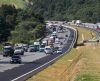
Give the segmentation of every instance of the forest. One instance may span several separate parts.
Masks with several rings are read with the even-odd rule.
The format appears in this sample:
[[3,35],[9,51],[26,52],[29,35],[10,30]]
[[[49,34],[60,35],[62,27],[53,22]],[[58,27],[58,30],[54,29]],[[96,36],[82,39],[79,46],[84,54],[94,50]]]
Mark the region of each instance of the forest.
[[[26,43],[30,41],[31,40],[36,40],[36,39],[41,37],[44,36],[46,31],[45,24],[44,22],[47,20],[52,20],[69,21],[76,20],[78,19],[83,21],[84,22],[88,22],[95,23],[100,22],[100,0],[21,0],[21,2],[17,3],[16,4],[16,0],[10,0],[9,4],[7,1],[4,5],[4,0],[1,1],[2,5],[0,7],[0,43],[4,42],[5,41],[11,41],[15,43],[18,42],[24,42]],[[15,2],[14,5],[11,3]]]
[[0,43],[4,42],[9,41],[13,43],[19,43],[17,42],[25,43],[29,43],[30,40],[36,40],[38,38],[42,38],[40,37],[44,36],[46,28],[45,27],[44,18],[39,15],[40,14],[35,14],[31,11],[33,10],[27,7],[27,9],[23,10],[25,9],[16,9],[15,6],[9,5],[2,5],[0,8]]
[[33,5],[31,6],[34,12],[42,15],[45,19],[46,20],[67,20],[67,21],[79,19],[85,22],[90,22],[95,23],[100,21],[100,0],[31,0],[33,1]]

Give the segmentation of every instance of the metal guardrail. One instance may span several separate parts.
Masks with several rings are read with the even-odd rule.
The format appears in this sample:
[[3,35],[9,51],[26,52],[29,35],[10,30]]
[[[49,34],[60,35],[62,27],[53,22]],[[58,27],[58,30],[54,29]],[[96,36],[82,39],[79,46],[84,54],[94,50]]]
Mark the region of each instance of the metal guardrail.
[[77,34],[77,30],[71,27],[68,28],[70,28],[74,31],[75,37],[75,39],[73,40],[71,45],[69,49],[65,52],[52,60],[48,62],[37,68],[23,75],[16,78],[10,81],[24,81],[33,76],[33,75],[47,67],[48,65],[52,64],[63,56],[64,56],[66,52],[67,53],[72,49],[70,48],[74,47],[74,45],[76,42]]

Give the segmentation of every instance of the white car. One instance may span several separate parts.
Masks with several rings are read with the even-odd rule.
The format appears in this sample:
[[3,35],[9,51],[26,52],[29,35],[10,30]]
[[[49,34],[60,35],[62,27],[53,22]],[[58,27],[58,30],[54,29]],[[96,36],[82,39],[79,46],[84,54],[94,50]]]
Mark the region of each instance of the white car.
[[24,48],[22,47],[15,47],[14,54],[15,54],[18,55],[16,54],[24,55]]
[[51,46],[46,46],[44,50],[45,53],[48,54],[53,54],[53,48],[49,47]]
[[57,52],[56,50],[57,54],[62,54],[62,48],[58,48]]
[[46,46],[48,44],[48,40],[43,40],[42,43],[43,44]]
[[57,36],[57,32],[54,32],[50,35],[56,38]]
[[55,43],[58,44],[59,44],[60,41],[59,38],[55,38]]

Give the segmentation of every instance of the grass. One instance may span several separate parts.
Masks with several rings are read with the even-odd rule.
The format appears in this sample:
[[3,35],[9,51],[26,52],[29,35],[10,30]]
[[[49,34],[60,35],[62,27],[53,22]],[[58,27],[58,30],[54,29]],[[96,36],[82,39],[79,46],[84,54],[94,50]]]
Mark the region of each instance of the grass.
[[[83,74],[81,76],[81,73],[79,67],[76,66],[80,66],[80,68],[84,68],[83,67],[84,64],[85,66],[84,61],[83,59],[87,57],[89,57],[88,54],[89,53],[90,56],[90,53],[97,51],[95,50],[96,51],[92,50],[91,52],[91,47],[90,49],[91,45],[90,47],[84,46],[85,47],[80,47],[76,49],[74,48],[70,51],[72,52],[70,52],[57,61],[52,65],[42,71],[34,76],[28,79],[27,81],[74,81],[75,78],[75,81],[92,81],[90,77],[91,77],[90,75],[86,74],[87,75]],[[85,39],[91,39],[92,37],[92,36],[89,30],[87,30],[83,28],[77,28],[78,32],[79,30],[78,38],[78,42],[79,44],[81,40],[82,42],[82,34],[83,34]],[[84,78],[85,76],[86,80],[81,80],[79,79],[83,77]],[[87,52],[85,52],[85,49],[87,49],[87,51],[88,51],[88,47],[89,48],[89,52]],[[97,35],[93,32],[92,32],[95,37]],[[92,49],[95,49],[95,47],[92,47]],[[93,58],[89,58],[91,62],[91,60]],[[77,75],[78,77],[75,76]]]
[[84,75],[82,75],[78,76],[78,78],[74,81],[94,81],[94,79],[92,79],[90,75],[86,74]]
[[[77,28],[79,33],[78,34],[78,42],[79,44],[82,40],[82,34],[83,36],[83,37],[85,40],[92,39],[94,36],[94,39],[97,39],[98,38],[96,34],[96,33],[93,32],[84,28],[75,27]],[[92,36],[93,34],[93,37]]]
[[5,4],[9,5],[13,5],[18,9],[19,8],[23,9],[26,8],[26,2],[22,0],[0,0],[0,5]]
[[86,67],[82,68],[83,69],[79,72],[78,73],[75,81],[100,81],[100,53],[99,55],[100,51],[100,45],[94,44],[96,45],[89,45],[85,47],[84,48],[83,52],[82,57],[81,59],[85,58],[87,60],[83,61],[85,62],[85,66]]
[[77,56],[74,54],[76,51],[74,48],[69,54],[70,55],[64,55],[66,56],[62,57],[63,58],[59,60],[54,64],[50,66],[43,71],[39,73],[33,77],[26,81],[57,81],[61,79],[62,79],[62,75],[65,70],[65,68],[66,70],[68,66],[69,66],[73,59],[73,57]]

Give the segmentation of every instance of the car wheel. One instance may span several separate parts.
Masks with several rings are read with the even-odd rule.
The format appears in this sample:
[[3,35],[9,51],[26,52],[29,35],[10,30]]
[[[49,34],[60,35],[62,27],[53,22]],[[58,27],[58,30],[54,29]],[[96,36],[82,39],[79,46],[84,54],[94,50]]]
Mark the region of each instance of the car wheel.
[[21,64],[21,62],[18,63]]

